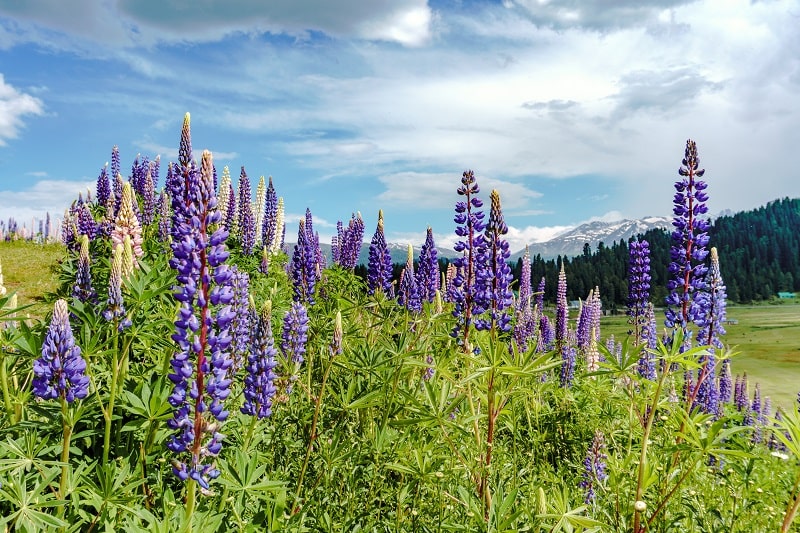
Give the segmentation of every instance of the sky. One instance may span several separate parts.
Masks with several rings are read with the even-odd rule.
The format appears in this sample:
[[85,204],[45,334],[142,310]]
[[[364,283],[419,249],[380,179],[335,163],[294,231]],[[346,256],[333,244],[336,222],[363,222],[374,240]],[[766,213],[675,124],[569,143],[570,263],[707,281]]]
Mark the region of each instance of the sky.
[[501,0],[71,0],[0,0],[0,220],[13,216],[19,221],[62,213],[79,191],[92,188],[114,145],[119,146],[125,176],[137,154],[175,161],[183,116],[190,112],[194,150],[211,149],[218,169],[227,164],[235,181],[243,165],[254,187],[261,175],[271,176],[287,210],[287,241],[292,239],[299,216],[309,207],[323,242],[335,233],[335,223],[361,211],[369,239],[376,226],[378,209],[383,209],[388,241],[421,243],[429,224],[443,247],[455,242],[453,211],[462,172],[473,169],[486,201],[492,188],[500,191],[512,252],[585,222],[670,215],[674,184],[687,139],[695,139],[708,184],[710,212],[749,210],[779,198],[800,196],[796,156],[800,141],[800,1],[685,0]]

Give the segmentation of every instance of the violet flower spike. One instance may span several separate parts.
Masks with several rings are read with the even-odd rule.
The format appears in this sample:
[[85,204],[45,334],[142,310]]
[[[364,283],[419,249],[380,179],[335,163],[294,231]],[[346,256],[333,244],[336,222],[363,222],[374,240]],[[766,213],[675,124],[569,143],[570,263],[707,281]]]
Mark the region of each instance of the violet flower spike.
[[233,297],[232,272],[225,263],[229,255],[224,245],[229,233],[218,225],[220,221],[213,181],[213,163],[210,151],[203,152],[200,172],[191,160],[191,145],[186,114],[181,142],[181,166],[179,172],[186,187],[175,191],[179,198],[176,203],[181,206],[174,218],[177,223],[176,234],[172,243],[173,257],[169,264],[176,270],[177,283],[175,297],[180,304],[173,337],[178,347],[170,362],[172,371],[168,376],[174,387],[168,400],[175,410],[167,425],[175,431],[166,446],[178,456],[172,462],[174,474],[183,480],[193,479],[204,489],[208,489],[210,481],[221,473],[205,459],[219,455],[224,437],[218,430],[229,414],[223,403],[230,393],[231,380],[228,374],[233,363],[228,350],[231,340],[230,326],[233,319],[231,304]]
[[426,239],[420,251],[419,262],[419,267],[416,275],[418,287],[422,301],[433,302],[436,293],[440,287],[440,274],[438,260],[438,252],[434,240],[432,228],[429,225],[426,232]]
[[408,253],[406,265],[402,272],[398,292],[397,299],[399,305],[414,313],[420,313],[422,310],[422,303],[414,271],[413,258],[413,248],[409,243],[408,248]]
[[382,210],[379,210],[377,226],[370,245],[369,252],[368,271],[367,278],[369,295],[373,295],[377,290],[387,295],[390,293],[392,281],[392,262],[390,253],[384,235],[384,222]]
[[42,346],[41,356],[34,361],[32,387],[34,395],[43,399],[55,399],[60,397],[68,403],[72,403],[77,399],[83,399],[88,395],[89,379],[85,374],[86,362],[82,356],[80,347],[76,345],[69,323],[69,313],[66,300],[61,299],[56,302],[50,324]]
[[96,200],[98,205],[102,206],[106,205],[111,194],[111,185],[108,174],[108,164],[106,164],[101,170],[97,179],[96,190]]
[[313,295],[317,278],[317,258],[316,247],[310,239],[305,220],[299,220],[298,236],[289,266],[293,290],[293,299],[297,302],[311,305],[315,304]]
[[672,278],[667,284],[669,294],[666,300],[667,307],[665,324],[667,328],[679,327],[683,330],[685,339],[691,339],[689,331],[691,324],[703,319],[705,315],[705,307],[698,304],[698,295],[707,291],[705,261],[708,253],[705,248],[709,241],[708,232],[711,221],[700,217],[708,212],[706,204],[708,197],[705,191],[707,183],[696,179],[703,176],[705,169],[699,169],[696,144],[691,140],[687,140],[685,154],[679,173],[682,177],[675,185],[676,193],[674,197],[672,244],[670,254],[671,260],[668,270]]
[[274,341],[271,326],[271,305],[268,303],[257,317],[251,345],[247,358],[247,373],[244,379],[243,395],[245,399],[241,409],[241,413],[262,419],[270,416],[272,412],[272,403],[277,390],[275,383],[277,376],[274,370],[277,364],[275,358],[277,351],[274,346]]
[[606,464],[607,457],[604,437],[601,431],[597,430],[587,452],[584,462],[584,469],[580,486],[584,491],[585,497],[585,503],[589,505],[594,503],[596,499],[596,494],[598,486],[602,486],[604,481],[607,479]]
[[479,259],[476,271],[476,306],[483,310],[488,311],[489,316],[476,318],[475,323],[476,329],[506,332],[511,329],[509,309],[512,305],[513,296],[510,285],[513,278],[508,261],[510,254],[508,241],[502,236],[508,234],[508,228],[503,217],[499,192],[493,189],[490,195],[491,203],[489,220],[485,229],[484,246],[478,255]]
[[243,165],[241,169],[239,183],[239,200],[238,204],[239,214],[238,225],[240,233],[240,240],[243,255],[252,255],[255,244],[255,233],[256,229],[251,200],[251,189],[250,182]]
[[[76,280],[74,285],[72,295],[79,301],[85,303],[96,303],[97,299],[97,294],[92,286],[91,271],[91,260],[89,250],[89,238],[86,234],[80,236],[80,252],[77,265]],[[0,280],[3,278],[0,273]]]

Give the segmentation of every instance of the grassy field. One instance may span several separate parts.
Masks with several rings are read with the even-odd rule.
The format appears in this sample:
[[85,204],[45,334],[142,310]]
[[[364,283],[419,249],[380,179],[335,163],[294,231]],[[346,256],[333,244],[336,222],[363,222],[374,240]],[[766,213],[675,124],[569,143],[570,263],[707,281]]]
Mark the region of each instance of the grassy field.
[[[733,357],[733,374],[747,373],[752,390],[755,383],[760,383],[763,395],[770,395],[774,405],[781,404],[787,406],[794,402],[800,389],[800,304],[789,304],[775,305],[764,304],[755,306],[728,306],[728,318],[738,320],[738,324],[728,324],[725,342],[738,354]],[[6,287],[9,292],[16,290],[19,296],[20,305],[33,304],[26,312],[33,316],[43,316],[51,309],[43,297],[56,289],[54,272],[58,262],[64,258],[64,248],[60,244],[40,245],[18,241],[0,243],[0,256]],[[628,328],[625,316],[612,316],[602,318],[602,334],[604,338],[612,333],[620,341],[627,333]],[[575,318],[574,309],[570,317]]]
[[[751,394],[755,384],[759,382],[762,392],[762,398],[767,395],[771,397],[774,406],[781,405],[788,406],[795,402],[800,388],[800,304],[741,306],[729,305],[727,314],[729,319],[738,320],[738,324],[729,324],[725,325],[727,333],[723,342],[736,353],[732,360],[733,375],[747,373]],[[620,341],[626,334],[628,328],[625,316],[604,317],[601,325],[603,338],[613,333]]]
[[32,304],[24,312],[33,316],[43,317],[51,307],[45,302],[45,295],[56,290],[55,270],[59,262],[64,258],[65,250],[61,244],[51,244],[43,245],[22,241],[0,242],[0,259],[4,280],[4,285],[9,293],[16,291],[19,305]]

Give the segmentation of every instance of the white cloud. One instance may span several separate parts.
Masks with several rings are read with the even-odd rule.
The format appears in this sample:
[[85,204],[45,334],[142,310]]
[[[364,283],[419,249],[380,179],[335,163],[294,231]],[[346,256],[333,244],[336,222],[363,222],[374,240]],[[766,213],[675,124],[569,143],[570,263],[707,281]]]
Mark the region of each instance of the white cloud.
[[92,191],[93,196],[96,186],[96,181],[38,180],[28,189],[17,191],[0,191],[0,219],[6,220],[10,217],[14,218],[20,223],[27,223],[33,218],[44,219],[48,211],[53,218],[60,218],[73,201],[81,194],[86,197],[88,191]]
[[30,115],[42,115],[44,112],[44,104],[40,99],[22,92],[5,82],[4,75],[0,72],[0,146],[5,146],[8,139],[13,139],[18,137],[19,131],[24,125],[23,118]]

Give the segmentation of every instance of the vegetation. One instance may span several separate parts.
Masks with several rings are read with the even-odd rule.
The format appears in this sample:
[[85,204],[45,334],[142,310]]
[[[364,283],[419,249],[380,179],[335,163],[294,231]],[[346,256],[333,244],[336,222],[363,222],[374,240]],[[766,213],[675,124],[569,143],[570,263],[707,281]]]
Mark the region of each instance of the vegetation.
[[[709,237],[720,252],[722,273],[725,278],[730,301],[740,303],[750,303],[775,299],[779,291],[800,292],[800,234],[794,229],[800,226],[800,199],[784,199],[774,201],[758,209],[717,218],[709,230]],[[624,311],[627,301],[628,244],[624,239],[609,245],[602,243],[593,251],[586,245],[582,256],[545,260],[532,249],[532,274],[535,283],[544,276],[547,280],[546,298],[552,301],[555,297],[555,284],[559,261],[563,261],[570,280],[569,299],[583,298],[597,284],[607,309]],[[662,230],[650,230],[636,238],[647,240],[651,249],[652,301],[661,306],[667,294],[670,234]],[[513,268],[515,279],[520,276],[521,258]]]
[[[298,243],[288,255],[280,250],[280,201],[268,190],[256,193],[257,205],[272,206],[259,225],[251,209],[235,221],[228,169],[217,185],[210,152],[194,161],[186,116],[178,164],[169,166],[166,191],[156,200],[151,179],[157,166],[137,161],[132,178],[112,191],[108,180],[98,179],[98,199],[73,205],[64,238],[69,253],[57,269],[54,311],[42,320],[22,320],[8,295],[0,298],[0,381],[3,407],[0,430],[0,524],[13,531],[637,531],[790,531],[800,504],[800,416],[793,404],[775,415],[758,388],[726,374],[730,352],[723,342],[724,293],[712,251],[706,286],[691,278],[695,308],[708,307],[705,316],[693,311],[697,331],[680,322],[690,315],[673,307],[674,326],[663,339],[654,333],[646,298],[631,306],[633,335],[607,332],[597,293],[590,294],[578,317],[567,308],[567,266],[555,274],[555,298],[538,302],[529,284],[520,283],[512,299],[500,195],[494,190],[485,222],[475,176],[463,173],[455,222],[465,256],[438,291],[434,252],[422,258],[431,277],[415,277],[411,257],[399,279],[391,278],[381,223],[373,236],[366,282],[341,262],[362,241],[358,231],[340,232],[333,264],[323,267],[310,211],[298,227]],[[642,299],[650,287],[644,246],[629,277]],[[699,203],[704,196],[693,144],[687,143],[686,175]],[[690,216],[688,239],[696,251],[674,274],[704,260],[702,234],[693,233]],[[251,195],[242,168],[240,203]],[[259,241],[251,228],[264,227]]]

